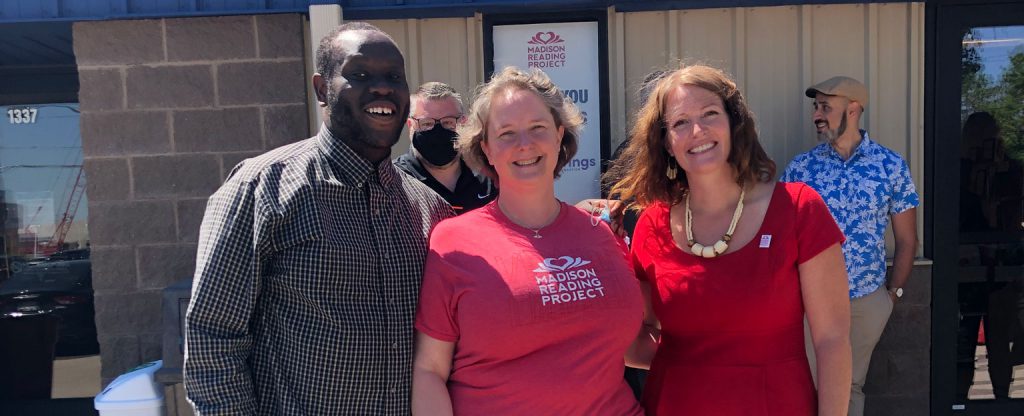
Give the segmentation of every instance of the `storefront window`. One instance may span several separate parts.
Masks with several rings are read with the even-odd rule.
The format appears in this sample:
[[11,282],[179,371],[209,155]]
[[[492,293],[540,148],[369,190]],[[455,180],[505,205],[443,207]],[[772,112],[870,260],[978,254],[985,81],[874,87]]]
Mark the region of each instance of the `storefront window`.
[[[51,350],[58,360],[51,363],[53,397],[82,397],[96,394],[92,385],[64,385],[63,369],[73,360],[86,360],[73,363],[80,373],[68,377],[90,378],[94,370],[97,388],[99,362],[94,313],[88,225],[88,209],[79,123],[78,103],[0,106],[0,200],[3,206],[0,216],[3,232],[0,242],[0,321],[9,329],[40,332],[40,345],[19,346],[30,360],[43,357]],[[44,374],[34,374],[28,382],[35,382]],[[27,335],[8,339],[36,340]],[[36,372],[49,371],[41,365]],[[39,390],[45,389],[45,383],[38,383]]]
[[1024,26],[975,27],[964,32],[961,52],[962,84],[961,113],[959,226],[958,297],[960,318],[957,345],[957,399],[961,404],[965,400],[1007,400],[1024,398],[1024,261]]

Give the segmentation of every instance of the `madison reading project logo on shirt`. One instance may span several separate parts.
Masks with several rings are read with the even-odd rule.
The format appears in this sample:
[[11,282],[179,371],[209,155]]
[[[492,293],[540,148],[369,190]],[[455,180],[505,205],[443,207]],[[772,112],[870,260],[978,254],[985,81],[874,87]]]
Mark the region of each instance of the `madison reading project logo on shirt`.
[[594,268],[583,268],[592,262],[578,257],[564,256],[556,258],[545,258],[543,262],[538,263],[538,268],[533,270],[538,288],[541,295],[542,305],[566,304],[605,296],[604,287]]

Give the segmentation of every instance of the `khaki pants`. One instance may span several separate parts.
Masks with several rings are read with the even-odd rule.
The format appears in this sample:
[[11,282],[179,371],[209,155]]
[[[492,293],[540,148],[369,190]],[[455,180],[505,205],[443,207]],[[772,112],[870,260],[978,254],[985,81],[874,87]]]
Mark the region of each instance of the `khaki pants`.
[[[852,375],[851,394],[849,408],[849,416],[863,416],[865,397],[862,390],[866,380],[872,353],[885,328],[894,306],[888,291],[883,286],[871,294],[851,300],[851,332],[850,336],[852,351]],[[805,319],[805,346],[813,378],[817,385],[816,360],[809,328]]]

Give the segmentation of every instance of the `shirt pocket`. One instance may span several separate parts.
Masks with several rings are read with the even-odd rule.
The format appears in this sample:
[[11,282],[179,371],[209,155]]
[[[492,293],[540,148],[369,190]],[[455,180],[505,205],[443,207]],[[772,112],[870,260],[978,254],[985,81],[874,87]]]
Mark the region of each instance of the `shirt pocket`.
[[299,211],[291,220],[294,226],[282,228],[275,236],[275,251],[269,263],[266,277],[271,295],[277,297],[281,306],[293,309],[297,314],[320,316],[337,325],[352,317],[365,316],[365,311],[354,310],[378,302],[380,298],[380,279],[375,277],[379,268],[378,255],[374,255],[371,241],[344,241],[338,237],[343,233],[332,232],[324,227],[325,222],[314,209]]

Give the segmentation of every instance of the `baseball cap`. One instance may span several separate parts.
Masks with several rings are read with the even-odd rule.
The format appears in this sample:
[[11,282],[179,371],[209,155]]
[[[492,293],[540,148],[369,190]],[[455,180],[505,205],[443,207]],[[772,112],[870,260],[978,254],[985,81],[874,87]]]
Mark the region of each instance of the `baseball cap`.
[[813,99],[817,93],[833,96],[842,96],[859,103],[862,107],[866,108],[868,104],[868,93],[866,87],[859,81],[853,78],[844,76],[836,76],[807,88],[804,95]]

